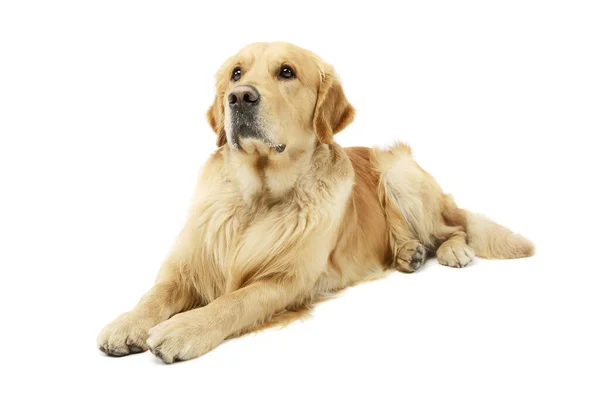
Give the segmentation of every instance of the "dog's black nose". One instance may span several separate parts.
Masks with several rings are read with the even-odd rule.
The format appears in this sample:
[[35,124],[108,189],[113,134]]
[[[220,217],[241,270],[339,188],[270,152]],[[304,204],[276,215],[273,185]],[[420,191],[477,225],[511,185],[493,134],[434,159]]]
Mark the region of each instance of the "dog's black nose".
[[242,109],[248,106],[252,106],[258,104],[260,99],[260,95],[258,91],[255,87],[247,85],[241,85],[236,87],[230,92],[228,96],[228,100],[230,107],[234,107]]

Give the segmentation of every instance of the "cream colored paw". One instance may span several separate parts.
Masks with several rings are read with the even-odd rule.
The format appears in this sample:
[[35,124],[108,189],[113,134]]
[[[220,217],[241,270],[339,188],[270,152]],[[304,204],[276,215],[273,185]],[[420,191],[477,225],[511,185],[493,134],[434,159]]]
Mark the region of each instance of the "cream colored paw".
[[405,242],[398,250],[396,255],[395,264],[396,268],[404,272],[413,272],[420,268],[426,259],[426,251],[424,246],[419,242],[415,240]]
[[437,252],[437,259],[440,264],[452,267],[461,268],[471,263],[475,256],[473,249],[468,246],[463,246],[457,247],[449,245],[442,245]]
[[[182,313],[174,316],[170,319],[157,325],[149,331],[149,336],[147,340],[147,345],[151,352],[164,362],[169,364],[178,361],[188,360],[201,356],[220,344],[226,338],[213,328],[209,328],[210,324],[203,322],[203,318],[198,315],[185,315],[188,313]],[[194,314],[199,314],[200,309],[187,312]]]
[[97,339],[97,344],[99,349],[108,355],[120,357],[130,354],[139,353],[147,350],[146,340],[148,336],[148,331],[153,325],[151,321],[147,318],[141,318],[132,313],[125,313],[106,326],[100,333]]

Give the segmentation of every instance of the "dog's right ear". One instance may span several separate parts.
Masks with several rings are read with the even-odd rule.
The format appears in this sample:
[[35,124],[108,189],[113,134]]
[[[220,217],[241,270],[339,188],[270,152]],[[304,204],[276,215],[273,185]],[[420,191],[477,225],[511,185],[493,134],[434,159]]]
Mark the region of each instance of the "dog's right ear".
[[217,146],[220,147],[226,144],[227,140],[225,131],[224,126],[224,114],[223,95],[218,92],[215,96],[214,102],[210,107],[207,112],[207,119],[213,130],[217,135]]

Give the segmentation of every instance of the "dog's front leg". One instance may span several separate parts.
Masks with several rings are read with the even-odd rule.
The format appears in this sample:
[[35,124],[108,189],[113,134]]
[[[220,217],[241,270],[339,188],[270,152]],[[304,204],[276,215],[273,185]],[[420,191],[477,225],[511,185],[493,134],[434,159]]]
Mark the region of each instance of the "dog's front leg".
[[146,342],[149,329],[159,323],[166,320],[172,315],[185,309],[189,309],[188,304],[191,298],[190,294],[184,293],[184,286],[178,279],[165,276],[159,278],[155,285],[144,295],[132,310],[119,316],[102,330],[98,336],[97,343],[100,350],[111,356],[122,356],[147,350]]
[[153,353],[167,363],[195,358],[204,354],[217,346],[228,337],[235,335],[263,322],[293,302],[302,292],[301,284],[292,282],[259,281],[222,296],[205,306],[176,315],[151,329],[147,343]]

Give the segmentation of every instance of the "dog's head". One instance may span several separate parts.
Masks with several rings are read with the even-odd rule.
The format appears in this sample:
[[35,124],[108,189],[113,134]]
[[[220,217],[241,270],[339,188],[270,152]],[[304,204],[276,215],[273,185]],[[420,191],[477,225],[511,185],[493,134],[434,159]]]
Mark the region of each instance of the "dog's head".
[[354,110],[347,100],[340,83],[331,65],[325,63],[313,53],[287,43],[276,42],[251,44],[226,61],[217,73],[216,97],[207,114],[210,125],[218,135],[217,146],[228,144],[232,147],[244,151],[261,148],[270,152],[282,152],[288,149],[304,150],[314,145],[316,141],[323,143],[332,143],[333,135],[345,128],[353,120]]

